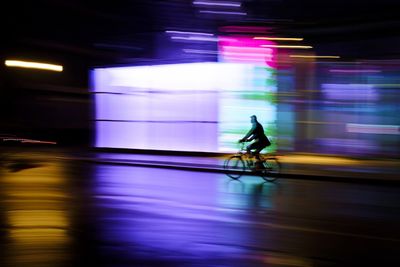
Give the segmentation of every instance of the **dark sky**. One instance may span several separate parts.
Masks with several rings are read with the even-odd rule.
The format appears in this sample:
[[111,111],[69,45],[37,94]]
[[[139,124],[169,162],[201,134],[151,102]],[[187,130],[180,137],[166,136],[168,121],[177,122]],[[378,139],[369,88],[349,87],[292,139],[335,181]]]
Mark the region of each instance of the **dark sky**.
[[[225,25],[259,25],[271,27],[273,35],[304,37],[308,44],[313,45],[319,54],[332,53],[357,58],[378,57],[391,58],[399,56],[399,1],[346,1],[342,0],[328,1],[304,0],[267,0],[241,1],[240,11],[246,12],[248,16],[213,16],[201,14],[199,10],[211,8],[194,5],[191,0],[153,1],[145,0],[131,1],[123,0],[113,1],[39,0],[37,1],[10,1],[2,17],[3,53],[21,53],[34,50],[53,51],[69,55],[79,55],[94,63],[115,62],[124,57],[154,57],[154,48],[163,44],[158,43],[156,36],[167,29],[199,30],[218,33],[218,27]],[[214,8],[213,11],[235,11],[228,9]]]

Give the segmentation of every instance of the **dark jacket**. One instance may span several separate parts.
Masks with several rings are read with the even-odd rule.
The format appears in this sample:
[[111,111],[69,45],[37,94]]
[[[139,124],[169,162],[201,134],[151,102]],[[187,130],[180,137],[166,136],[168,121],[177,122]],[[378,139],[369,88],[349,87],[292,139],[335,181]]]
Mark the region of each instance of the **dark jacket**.
[[262,126],[259,122],[255,121],[257,122],[253,123],[252,127],[250,130],[243,139],[246,139],[250,137],[250,140],[248,141],[255,139],[255,140],[263,143],[267,143],[269,145],[270,143],[267,137],[264,133],[264,130]]

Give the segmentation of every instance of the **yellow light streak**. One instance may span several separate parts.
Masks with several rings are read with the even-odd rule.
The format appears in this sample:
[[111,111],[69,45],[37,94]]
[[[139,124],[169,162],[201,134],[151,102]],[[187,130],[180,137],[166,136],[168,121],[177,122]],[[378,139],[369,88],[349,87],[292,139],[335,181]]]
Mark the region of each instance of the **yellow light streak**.
[[291,58],[328,58],[337,59],[341,57],[339,56],[320,56],[304,55],[290,55]]
[[297,49],[309,49],[313,48],[312,46],[308,46],[292,45],[261,45],[261,47],[272,48],[280,48]]
[[64,71],[63,70],[63,66],[59,65],[52,64],[46,63],[35,62],[18,60],[7,60],[6,59],[5,64],[7,67],[15,67],[28,68],[46,70],[60,72]]
[[277,37],[255,37],[252,39],[258,40],[262,40],[279,41],[302,41],[305,39],[303,38],[293,38]]

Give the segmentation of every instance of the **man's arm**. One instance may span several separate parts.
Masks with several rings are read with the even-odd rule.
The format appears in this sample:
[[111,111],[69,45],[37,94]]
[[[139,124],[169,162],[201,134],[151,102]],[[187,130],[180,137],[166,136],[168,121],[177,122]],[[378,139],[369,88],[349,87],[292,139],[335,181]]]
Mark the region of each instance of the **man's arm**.
[[253,135],[254,132],[256,128],[256,125],[253,125],[249,132],[239,141],[245,141],[245,140],[250,141],[254,139],[252,136],[249,140],[246,140],[252,135]]

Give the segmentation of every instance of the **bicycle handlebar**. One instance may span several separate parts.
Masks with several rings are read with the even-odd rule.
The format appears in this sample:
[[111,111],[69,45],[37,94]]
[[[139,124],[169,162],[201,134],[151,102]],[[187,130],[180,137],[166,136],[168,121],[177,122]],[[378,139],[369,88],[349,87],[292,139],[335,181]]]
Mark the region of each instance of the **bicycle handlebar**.
[[244,142],[239,142],[240,147],[240,151],[239,152],[247,150],[245,148],[245,143],[248,141],[242,141]]

